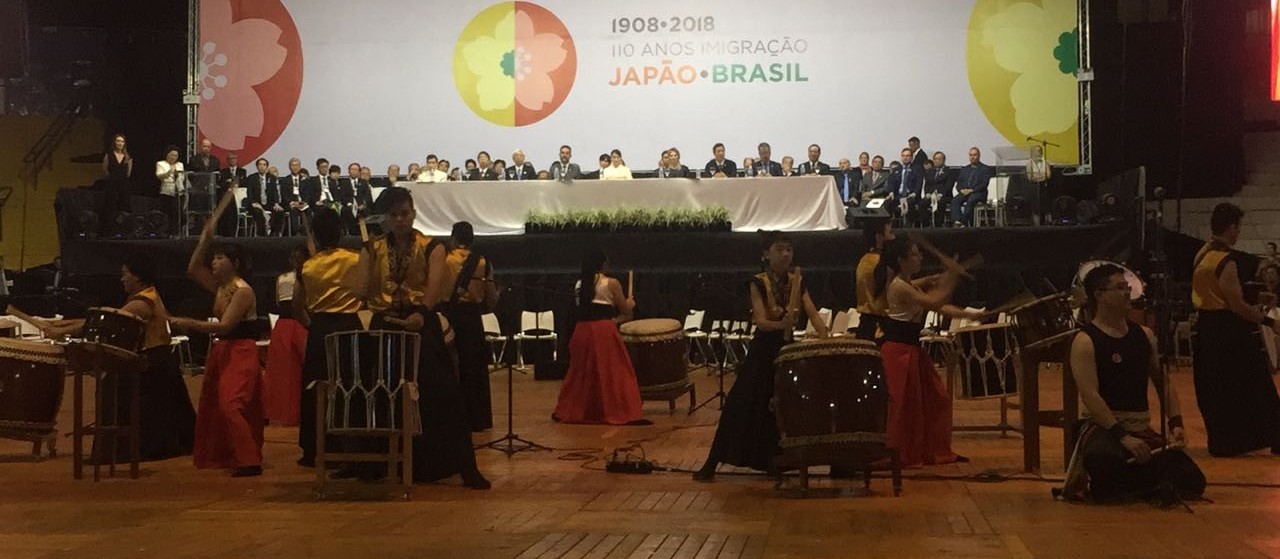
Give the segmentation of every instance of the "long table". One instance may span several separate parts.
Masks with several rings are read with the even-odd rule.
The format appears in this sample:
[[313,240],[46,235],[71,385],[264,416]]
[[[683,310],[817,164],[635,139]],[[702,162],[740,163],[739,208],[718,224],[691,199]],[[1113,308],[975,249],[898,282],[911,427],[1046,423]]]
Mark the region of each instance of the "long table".
[[522,235],[528,211],[558,213],[573,210],[607,209],[620,206],[650,208],[706,208],[720,206],[728,210],[734,231],[780,230],[785,231],[828,231],[846,228],[844,208],[830,176],[808,176],[783,178],[683,179],[582,180],[570,182],[550,181],[482,181],[427,183],[398,182],[397,186],[407,187],[413,194],[417,211],[416,228],[430,235],[448,235],[455,221],[470,221],[479,235]]

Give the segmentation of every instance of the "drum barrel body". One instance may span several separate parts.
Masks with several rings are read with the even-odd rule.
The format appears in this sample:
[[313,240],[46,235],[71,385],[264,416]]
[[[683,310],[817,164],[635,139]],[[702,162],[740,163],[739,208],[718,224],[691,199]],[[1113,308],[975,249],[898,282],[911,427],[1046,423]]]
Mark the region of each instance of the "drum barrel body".
[[1068,297],[1065,293],[1039,299],[1012,311],[1013,318],[1017,331],[1017,341],[1025,348],[1033,348],[1054,343],[1072,335],[1078,330]]
[[629,322],[621,327],[621,335],[636,374],[642,397],[682,389],[689,384],[686,359],[687,349],[683,330],[680,323],[673,320],[654,319]]
[[99,307],[88,310],[83,331],[83,339],[88,342],[97,342],[135,352],[139,350],[143,341],[145,330],[145,321],[129,313],[113,309]]
[[777,462],[790,466],[860,463],[880,458],[885,448],[888,409],[888,393],[880,354],[872,342],[824,340],[791,344],[783,348],[776,361],[774,402],[782,452]]
[[63,392],[66,363],[62,348],[54,345],[0,338],[0,431],[34,434],[54,432]]

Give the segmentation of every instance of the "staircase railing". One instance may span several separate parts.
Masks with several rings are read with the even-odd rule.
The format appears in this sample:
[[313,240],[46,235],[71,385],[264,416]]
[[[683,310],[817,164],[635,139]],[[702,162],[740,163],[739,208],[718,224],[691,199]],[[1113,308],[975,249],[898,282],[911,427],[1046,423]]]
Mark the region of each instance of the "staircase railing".
[[32,191],[37,188],[39,175],[42,170],[52,169],[54,154],[86,111],[85,106],[79,102],[73,102],[61,113],[57,116],[41,136],[32,146],[23,158],[24,169],[20,175],[23,180]]

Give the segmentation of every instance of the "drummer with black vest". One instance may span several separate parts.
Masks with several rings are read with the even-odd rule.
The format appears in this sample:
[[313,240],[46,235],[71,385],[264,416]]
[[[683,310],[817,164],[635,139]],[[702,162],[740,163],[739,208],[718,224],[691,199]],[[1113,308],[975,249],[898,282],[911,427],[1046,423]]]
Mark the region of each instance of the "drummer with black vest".
[[1192,279],[1192,301],[1198,313],[1193,338],[1193,372],[1197,403],[1204,419],[1209,453],[1214,456],[1236,456],[1269,447],[1272,454],[1280,454],[1280,400],[1270,374],[1260,329],[1267,327],[1280,334],[1280,324],[1245,301],[1238,266],[1240,255],[1233,247],[1239,238],[1244,211],[1232,204],[1223,203],[1215,207],[1211,216],[1212,239],[1196,256]]
[[780,435],[771,403],[775,394],[775,360],[784,345],[790,341],[801,318],[807,316],[819,337],[827,337],[830,331],[810,298],[799,270],[792,268],[793,244],[789,237],[779,232],[767,232],[761,247],[765,270],[752,277],[749,286],[752,320],[757,330],[750,343],[746,358],[738,370],[738,378],[727,396],[711,449],[704,464],[693,476],[694,481],[712,481],[721,463],[774,473],[773,459],[779,450]]
[[488,357],[482,315],[496,303],[498,294],[493,279],[492,269],[487,259],[471,249],[475,232],[469,222],[463,221],[454,224],[452,230],[452,248],[446,256],[446,284],[452,287],[447,300],[439,308],[448,320],[455,334],[455,347],[458,359],[459,381],[467,404],[471,431],[481,431],[492,428],[492,411],[489,380]]
[[303,454],[297,463],[307,468],[315,465],[316,399],[314,388],[308,388],[313,382],[327,378],[327,367],[325,337],[335,332],[361,330],[361,323],[357,314],[363,307],[362,301],[353,290],[358,269],[359,253],[339,246],[342,235],[341,218],[337,212],[328,208],[320,208],[316,213],[311,228],[315,244],[315,253],[302,262],[295,285],[291,303],[293,317],[307,327],[301,386],[293,398],[299,398],[299,446]]
[[413,198],[408,190],[391,186],[381,196],[387,211],[386,234],[368,241],[360,256],[361,279],[357,291],[365,296],[369,309],[375,312],[374,327],[395,330],[401,329],[421,334],[421,346],[418,382],[420,388],[419,409],[423,433],[414,439],[414,480],[429,482],[461,474],[464,486],[474,489],[488,489],[491,485],[481,474],[476,465],[465,400],[458,382],[453,358],[445,341],[443,329],[434,307],[447,299],[446,268],[446,250],[441,242],[414,229],[413,225],[416,214]]

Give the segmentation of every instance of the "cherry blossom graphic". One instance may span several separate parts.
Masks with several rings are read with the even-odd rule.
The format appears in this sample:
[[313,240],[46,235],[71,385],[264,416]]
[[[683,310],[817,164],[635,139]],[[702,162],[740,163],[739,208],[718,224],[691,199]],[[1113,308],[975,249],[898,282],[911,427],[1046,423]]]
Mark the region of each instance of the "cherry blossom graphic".
[[198,128],[202,137],[210,139],[219,153],[236,151],[242,161],[256,159],[278,139],[292,117],[300,95],[302,83],[302,53],[300,37],[291,17],[279,0],[202,0],[200,7],[200,53],[198,93],[200,97]]
[[573,41],[564,25],[554,14],[542,7],[528,2],[507,2],[493,5],[482,11],[465,27],[458,40],[454,58],[455,82],[462,100],[479,116],[502,126],[525,126],[542,120],[555,111],[566,98],[576,77],[576,52]]

